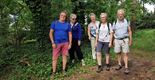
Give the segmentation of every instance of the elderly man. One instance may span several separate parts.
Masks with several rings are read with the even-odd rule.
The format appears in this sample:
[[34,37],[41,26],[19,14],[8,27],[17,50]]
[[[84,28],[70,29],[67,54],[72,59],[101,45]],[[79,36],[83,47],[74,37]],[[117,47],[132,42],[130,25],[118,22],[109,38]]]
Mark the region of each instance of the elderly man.
[[121,53],[125,53],[123,55],[125,65],[125,69],[124,73],[127,74],[129,73],[128,64],[128,57],[129,49],[129,45],[132,45],[132,30],[131,32],[130,22],[125,19],[125,11],[123,9],[119,9],[117,12],[117,21],[113,23],[114,37],[115,37],[114,44],[114,51],[117,55],[118,61],[118,67],[117,65],[116,70],[120,70],[122,68],[121,59]]

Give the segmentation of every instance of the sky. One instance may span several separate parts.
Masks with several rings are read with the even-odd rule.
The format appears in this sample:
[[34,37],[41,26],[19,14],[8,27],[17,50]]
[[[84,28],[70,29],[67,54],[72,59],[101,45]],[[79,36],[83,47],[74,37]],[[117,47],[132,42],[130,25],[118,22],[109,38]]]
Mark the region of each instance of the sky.
[[143,5],[147,8],[148,12],[154,12],[155,5],[151,4],[153,5],[149,4],[148,4]]

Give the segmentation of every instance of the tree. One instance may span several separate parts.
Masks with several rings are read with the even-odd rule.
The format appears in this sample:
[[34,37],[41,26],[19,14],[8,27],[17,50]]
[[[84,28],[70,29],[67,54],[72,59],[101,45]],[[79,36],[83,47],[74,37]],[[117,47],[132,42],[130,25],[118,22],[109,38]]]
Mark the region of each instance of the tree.
[[48,39],[48,34],[49,30],[50,22],[51,21],[49,15],[50,17],[51,12],[50,14],[50,6],[51,8],[50,0],[25,0],[25,2],[28,6],[30,10],[32,13],[33,20],[35,27],[33,28],[34,32],[35,35],[39,45],[38,46],[41,50],[45,50],[46,46],[47,42],[48,44],[49,37]]

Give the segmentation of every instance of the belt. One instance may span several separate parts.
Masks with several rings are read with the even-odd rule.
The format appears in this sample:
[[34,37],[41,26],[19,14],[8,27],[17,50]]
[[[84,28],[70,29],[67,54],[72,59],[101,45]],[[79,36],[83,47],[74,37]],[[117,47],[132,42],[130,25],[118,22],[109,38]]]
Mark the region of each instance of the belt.
[[127,35],[126,37],[120,38],[115,38],[119,40],[123,40],[129,37]]

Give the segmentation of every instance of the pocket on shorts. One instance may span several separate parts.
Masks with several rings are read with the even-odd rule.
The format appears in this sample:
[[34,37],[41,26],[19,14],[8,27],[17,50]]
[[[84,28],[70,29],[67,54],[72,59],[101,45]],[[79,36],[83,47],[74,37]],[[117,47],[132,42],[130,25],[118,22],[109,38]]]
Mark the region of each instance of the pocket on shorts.
[[115,38],[113,42],[114,46],[118,44],[118,40],[116,39]]
[[129,38],[125,38],[127,39],[124,39],[125,43],[129,43]]

